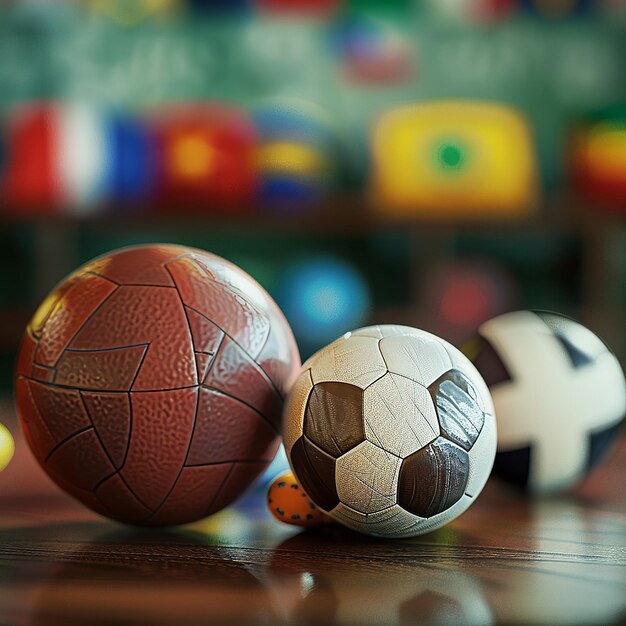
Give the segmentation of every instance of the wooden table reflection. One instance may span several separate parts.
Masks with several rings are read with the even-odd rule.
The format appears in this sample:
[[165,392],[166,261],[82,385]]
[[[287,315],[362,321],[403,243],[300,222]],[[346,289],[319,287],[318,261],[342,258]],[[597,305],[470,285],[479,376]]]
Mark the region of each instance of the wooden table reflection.
[[252,498],[244,509],[230,509],[200,523],[168,531],[134,529],[104,521],[50,487],[35,489],[32,479],[24,492],[15,487],[30,460],[25,457],[0,478],[0,624],[14,626],[138,625],[149,624],[180,626],[250,623],[269,624],[587,624],[626,623],[626,437],[611,457],[574,494],[558,499],[530,501],[492,481],[474,506],[445,529],[412,540],[390,541],[368,538],[334,525],[303,533],[272,521]]

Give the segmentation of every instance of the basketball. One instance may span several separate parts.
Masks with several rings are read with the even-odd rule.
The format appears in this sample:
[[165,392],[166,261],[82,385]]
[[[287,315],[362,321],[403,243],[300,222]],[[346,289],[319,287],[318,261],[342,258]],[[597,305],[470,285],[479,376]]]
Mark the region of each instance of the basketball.
[[128,523],[143,525],[167,525],[191,522],[220,510],[239,496],[271,462],[278,448],[283,398],[300,365],[297,348],[287,322],[271,298],[251,277],[225,260],[205,252],[177,246],[157,245],[124,249],[89,262],[59,285],[40,307],[27,327],[17,366],[16,393],[18,411],[26,438],[40,465],[60,487],[98,513]]

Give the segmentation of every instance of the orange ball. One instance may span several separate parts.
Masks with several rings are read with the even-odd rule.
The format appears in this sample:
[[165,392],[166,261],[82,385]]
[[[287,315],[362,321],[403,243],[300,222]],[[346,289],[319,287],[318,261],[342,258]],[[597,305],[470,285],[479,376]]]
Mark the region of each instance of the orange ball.
[[320,510],[309,498],[295,478],[291,471],[275,479],[268,490],[267,499],[268,508],[274,517],[280,521],[288,524],[307,527],[321,524],[330,521],[327,515]]

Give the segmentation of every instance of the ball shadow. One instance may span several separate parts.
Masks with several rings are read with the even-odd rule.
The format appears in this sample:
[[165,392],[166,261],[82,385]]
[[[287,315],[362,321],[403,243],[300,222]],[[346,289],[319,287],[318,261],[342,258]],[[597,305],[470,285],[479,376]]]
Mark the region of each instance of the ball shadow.
[[[272,623],[276,621],[267,587],[255,574],[255,564],[245,559],[239,559],[227,548],[211,544],[211,539],[202,533],[186,528],[170,530],[113,526],[104,522],[39,526],[10,531],[12,546],[23,547],[20,557],[8,560],[9,565],[0,569],[0,580],[28,590],[30,608],[22,606],[6,609],[28,613],[22,621],[35,626],[64,626],[125,624],[147,624],[189,626],[204,624],[233,624],[258,619]],[[0,531],[0,545],[3,539],[4,532]]]

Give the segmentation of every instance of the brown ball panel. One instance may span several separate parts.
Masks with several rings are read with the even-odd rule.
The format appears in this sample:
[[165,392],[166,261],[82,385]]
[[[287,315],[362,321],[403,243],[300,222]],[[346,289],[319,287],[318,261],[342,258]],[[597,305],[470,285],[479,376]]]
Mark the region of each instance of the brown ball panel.
[[75,351],[65,350],[58,363],[54,380],[55,384],[88,390],[119,391],[125,391],[131,388],[148,347],[146,344],[142,346],[96,351]]
[[167,267],[171,274],[184,304],[212,321],[234,340],[253,358],[257,357],[266,341],[270,326],[268,316],[228,286],[215,280],[204,266],[196,259],[190,256],[170,263]]
[[215,390],[201,388],[198,411],[193,436],[185,465],[203,465],[217,463],[231,463],[237,461],[271,461],[276,451],[276,431],[259,413],[240,401]]
[[31,389],[30,390],[31,381],[18,375],[15,385],[15,391],[18,408],[18,413],[24,435],[33,453],[41,464],[57,443],[57,441],[51,433],[48,428],[45,421],[40,414],[35,404]]
[[[206,514],[209,515],[220,510],[229,505],[241,494],[252,485],[255,480],[268,466],[269,462],[261,461],[263,462],[245,463],[234,463],[231,468],[227,476],[211,504]],[[277,440],[276,445],[276,451],[279,444]]]
[[117,288],[114,284],[102,278],[87,274],[80,277],[75,283],[56,303],[53,309],[47,316],[45,324],[41,329],[41,335],[34,356],[34,362],[47,367],[54,367],[62,354],[77,333],[95,310],[113,294]]
[[[290,329],[267,294],[243,272],[219,258],[176,246],[149,246],[119,251],[88,264],[60,285],[39,308],[25,334],[18,362],[15,397],[26,438],[42,466],[62,488],[98,512],[129,523],[148,524],[184,523],[225,506],[241,494],[273,458],[279,443],[277,435],[282,405],[282,392],[299,366],[299,359]],[[228,461],[220,470],[188,465],[217,462]],[[260,352],[263,364],[254,362]],[[203,383],[220,389],[211,391]]]
[[304,490],[313,501],[323,510],[330,511],[339,503],[335,480],[335,459],[309,441],[306,437],[302,436],[296,441],[291,450],[291,461],[294,472],[300,481]]
[[[284,354],[297,349],[294,339],[285,331],[287,322],[282,317],[275,320],[267,340],[257,359],[258,364],[269,377],[278,392],[283,400],[299,374],[300,367],[299,363],[290,362],[284,358]],[[285,328],[277,329],[276,323],[285,324]]]
[[81,392],[82,399],[100,440],[115,467],[119,468],[123,465],[128,447],[131,427],[131,413],[130,398],[128,393],[99,393]]
[[77,488],[89,491],[93,490],[96,485],[106,477],[114,473],[115,469],[103,449],[93,427],[77,434],[61,444],[50,455],[46,462],[47,469],[52,476],[59,476]]
[[278,393],[267,376],[242,348],[227,336],[223,341],[204,382],[207,387],[213,388],[229,395],[234,395],[242,401],[248,404],[266,418],[273,426],[277,433],[279,432],[282,413],[282,400]]
[[195,417],[198,394],[198,388],[190,388],[181,390],[147,393],[131,392],[132,422],[132,433],[126,461],[122,473],[124,480],[145,505],[154,510],[161,504],[174,484],[186,458],[191,439]]
[[189,253],[187,247],[160,245],[136,247],[119,250],[114,254],[98,258],[84,266],[83,271],[101,275],[117,283],[124,285],[132,284],[150,286],[158,286],[173,287],[174,284],[170,275],[166,269],[165,264],[184,254]]
[[157,512],[144,520],[143,524],[154,526],[159,525],[169,525],[175,523],[182,516],[187,519],[199,519],[206,516],[211,504],[215,499],[232,468],[231,463],[197,467],[184,467],[172,491]]
[[195,311],[185,306],[185,311],[189,324],[194,346],[194,352],[201,353],[214,354],[218,349],[221,342],[225,336],[223,331],[206,317]]
[[[163,390],[183,387],[197,384],[195,361],[189,357],[193,354],[193,346],[185,313],[176,290],[157,287],[124,286],[119,288],[82,327],[70,345],[73,350],[93,351],[94,358],[98,358],[97,351],[125,347],[149,345],[131,390]],[[97,372],[100,363],[96,362],[92,365]]]
[[16,367],[16,377],[33,377],[33,366],[34,354],[37,347],[37,342],[30,327],[27,328],[22,341]]
[[99,501],[105,509],[105,514],[112,518],[131,523],[138,524],[152,515],[152,511],[142,503],[139,500],[123,480],[119,474],[116,474],[107,479],[95,488],[95,494]]
[[51,434],[55,444],[92,425],[78,391],[60,388],[30,380],[28,384],[31,396],[34,402],[35,410],[39,416],[44,416],[46,429]]
[[333,457],[337,458],[365,440],[363,413],[363,390],[353,385],[339,382],[323,382],[315,385],[310,394],[307,404],[304,425],[304,432],[308,439]]
[[423,518],[431,517],[446,510],[459,501],[464,494],[469,475],[469,458],[466,452],[456,445],[439,437],[425,447],[406,458],[401,464],[398,487],[398,503],[404,509]]
[[484,425],[485,415],[477,400],[478,394],[466,376],[457,370],[450,370],[443,375],[428,388],[435,405],[442,433],[446,437],[466,450],[469,451],[477,439]]
[[[54,289],[45,299],[38,308],[31,319],[27,330],[37,342],[41,339],[44,328],[52,314],[57,310],[57,306],[63,298],[76,284],[82,280],[82,275],[78,272],[68,278]],[[69,302],[74,301],[70,298]]]

